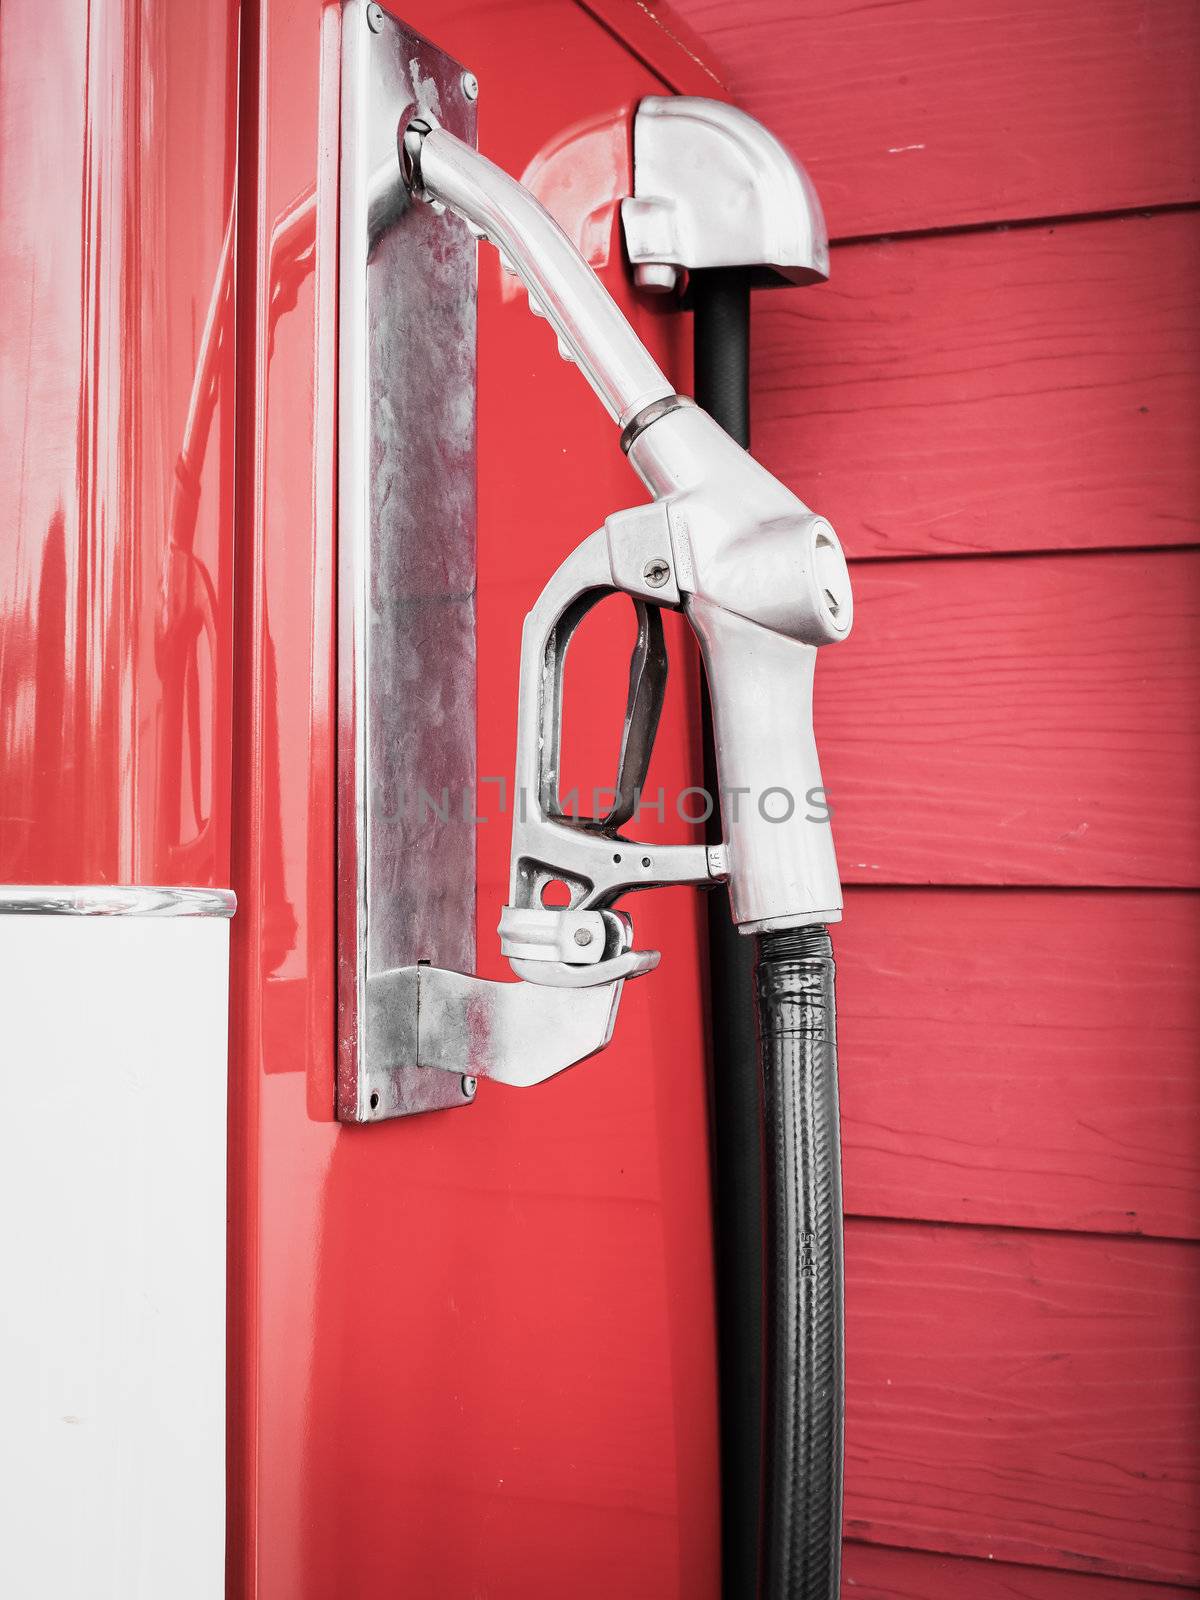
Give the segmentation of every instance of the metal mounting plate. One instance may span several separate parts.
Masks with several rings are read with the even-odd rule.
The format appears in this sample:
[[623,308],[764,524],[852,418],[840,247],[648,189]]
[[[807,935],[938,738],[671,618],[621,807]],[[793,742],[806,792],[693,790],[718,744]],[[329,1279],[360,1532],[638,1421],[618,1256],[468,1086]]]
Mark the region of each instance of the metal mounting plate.
[[339,998],[337,1117],[365,1121],[467,1103],[474,1085],[453,1073],[418,1067],[415,1053],[397,1044],[407,1030],[371,1028],[367,986],[412,994],[411,1039],[416,1040],[417,963],[471,971],[475,964],[476,847],[472,820],[476,773],[475,515],[476,243],[462,222],[409,201],[401,179],[397,140],[409,117],[424,109],[464,141],[476,144],[476,110],[462,66],[374,4],[348,0],[342,10],[338,378],[338,920]]

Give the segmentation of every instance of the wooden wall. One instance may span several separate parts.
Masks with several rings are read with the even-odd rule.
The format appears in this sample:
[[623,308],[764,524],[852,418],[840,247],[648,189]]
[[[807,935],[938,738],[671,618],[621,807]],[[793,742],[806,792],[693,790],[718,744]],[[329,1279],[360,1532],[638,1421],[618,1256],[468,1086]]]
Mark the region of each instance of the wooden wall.
[[839,935],[848,1263],[847,1595],[915,1600],[1168,1600],[1200,1586],[1200,785],[1200,540],[1200,126],[1200,6],[1186,0],[896,0],[673,0],[741,102],[796,149],[819,186],[836,246],[829,286],[757,297],[755,452],[838,527],[853,560],[858,612],[852,642],[822,655],[817,713],[849,901]]

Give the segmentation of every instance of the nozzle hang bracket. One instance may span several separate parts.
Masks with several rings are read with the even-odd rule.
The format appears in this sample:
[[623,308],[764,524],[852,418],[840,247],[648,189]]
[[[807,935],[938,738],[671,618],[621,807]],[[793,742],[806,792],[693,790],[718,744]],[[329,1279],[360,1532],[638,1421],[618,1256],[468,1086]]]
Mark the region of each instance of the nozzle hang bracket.
[[748,114],[724,102],[692,96],[651,96],[640,101],[634,119],[634,195],[622,201],[622,221],[627,251],[637,285],[652,292],[670,292],[679,287],[685,272],[720,267],[745,267],[765,286],[823,281],[829,274],[828,238],[819,199],[805,169],[773,134]]

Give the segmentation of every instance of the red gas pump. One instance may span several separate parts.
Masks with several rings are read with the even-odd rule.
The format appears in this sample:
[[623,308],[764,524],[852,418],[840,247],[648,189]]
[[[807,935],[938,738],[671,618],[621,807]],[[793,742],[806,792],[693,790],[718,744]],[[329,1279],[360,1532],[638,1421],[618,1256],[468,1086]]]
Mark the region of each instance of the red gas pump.
[[[74,1152],[107,1151],[96,1192],[126,1172],[126,1210],[96,1214],[85,1246],[95,1271],[63,1325],[85,1330],[100,1297],[116,1320],[84,1401],[59,1390],[87,1342],[40,1354],[37,1315],[21,1322],[13,1349],[40,1364],[27,1422],[45,1436],[26,1498],[52,1506],[54,1481],[110,1487],[64,1539],[11,1541],[11,1578],[99,1571],[123,1593],[210,1593],[223,1559],[231,1595],[574,1593],[716,1594],[720,1581],[716,1338],[711,1248],[703,931],[692,895],[645,895],[638,931],[665,961],[612,1018],[624,978],[647,967],[612,899],[653,882],[743,882],[742,920],[771,937],[788,917],[762,899],[783,869],[765,816],[714,843],[677,799],[703,786],[699,672],[677,604],[701,618],[706,580],[634,515],[622,528],[638,603],[633,678],[612,671],[621,630],[604,606],[574,639],[557,781],[593,784],[626,708],[621,780],[604,830],[572,828],[592,888],[562,909],[543,891],[582,872],[526,837],[507,888],[521,620],[575,543],[636,493],[602,411],[536,328],[493,253],[481,255],[476,295],[470,236],[421,207],[425,260],[386,263],[397,215],[416,227],[393,136],[391,176],[363,166],[361,269],[393,292],[365,308],[360,431],[350,428],[348,182],[354,139],[379,132],[351,91],[361,68],[422,127],[408,186],[440,206],[432,159],[443,132],[484,151],[557,217],[662,385],[616,406],[631,458],[665,506],[685,458],[724,448],[676,398],[690,387],[689,324],[671,293],[697,267],[696,200],[657,192],[674,108],[725,98],[701,57],[636,6],[419,7],[399,22],[375,6],[213,5],[168,20],[113,1],[51,43],[32,7],[4,9],[4,106],[23,108],[34,84],[59,107],[32,163],[8,111],[0,164],[6,215],[5,444],[19,491],[0,672],[13,817],[5,838],[5,919],[22,988],[88,969],[98,998],[56,1025],[42,1143],[14,1171],[14,1193],[68,1192]],[[505,902],[522,1031],[505,1039],[509,1075],[530,1080],[613,1037],[602,1063],[523,1096],[476,1084],[502,1061],[473,1004],[504,972],[494,926]],[[361,487],[370,529],[396,514],[398,486],[419,505],[425,538],[377,574],[354,565],[348,505]],[[836,638],[850,618],[835,536],[806,525],[813,626]],[[709,584],[709,671],[740,629],[774,627],[772,552],[761,602]],[[374,783],[363,757],[396,749],[384,724],[355,723],[355,667],[366,670],[410,744],[411,763]],[[718,750],[737,750],[768,679],[716,706]],[[422,626],[392,658],[367,652],[390,606]],[[128,1400],[149,1342],[174,1356],[142,1411]],[[131,1123],[128,1101],[82,1091],[112,1067],[155,1118]],[[412,964],[409,1021],[375,977]],[[392,1054],[376,1070],[364,1050],[374,1005]],[[432,797],[424,823],[393,785],[399,771]],[[124,1276],[104,1265],[132,1229],[143,1245]],[[228,1235],[221,1196],[228,1003]],[[44,1303],[42,1249],[27,1259],[30,1307]],[[603,983],[545,983],[550,964],[587,977],[608,962]],[[438,968],[487,987],[439,995]],[[813,1242],[803,1226],[791,1242],[800,1279]],[[437,1004],[446,1024],[430,1060],[423,1046]],[[42,1207],[55,1237],[78,1229]],[[458,1106],[463,1117],[395,1115]],[[376,799],[378,835],[358,825]]]

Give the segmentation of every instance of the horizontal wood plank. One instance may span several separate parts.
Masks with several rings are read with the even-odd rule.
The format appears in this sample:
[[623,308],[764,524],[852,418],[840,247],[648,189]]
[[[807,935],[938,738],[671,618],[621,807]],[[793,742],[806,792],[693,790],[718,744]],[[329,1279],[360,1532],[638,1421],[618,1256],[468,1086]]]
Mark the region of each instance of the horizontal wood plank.
[[817,730],[843,874],[847,881],[1195,887],[1200,880],[1200,553],[1160,552],[881,563],[857,566],[855,634],[844,644],[822,651],[817,674]]
[[1002,220],[1107,211],[1200,199],[1200,9],[1190,0],[983,0],[967,8],[958,0],[932,0],[848,5],[842,0],[669,0],[712,48],[739,103],[769,126],[800,156],[816,182],[834,238]]
[[1194,978],[1200,959],[1200,896],[1168,893],[971,891],[851,889],[836,940],[846,1208],[863,1215],[1200,1238],[1200,994]]
[[862,245],[834,251],[830,282],[816,289],[755,295],[754,448],[767,465],[835,523],[851,557],[1178,544],[1200,539],[1200,213],[1184,213]]
[[880,1547],[848,1541],[843,1552],[843,1595],[846,1600],[1187,1600],[1196,1593],[1193,1589],[992,1561]]
[[1200,1366],[1194,1353],[1200,1319],[1200,1247],[1174,1242],[855,1220],[847,1224],[847,1536],[871,1542],[1180,1584],[1200,1581]]

